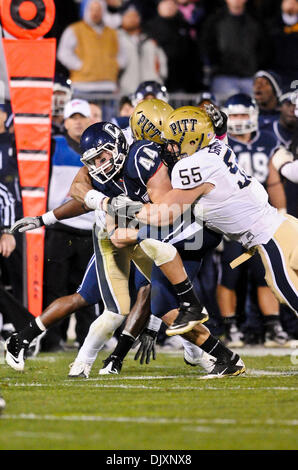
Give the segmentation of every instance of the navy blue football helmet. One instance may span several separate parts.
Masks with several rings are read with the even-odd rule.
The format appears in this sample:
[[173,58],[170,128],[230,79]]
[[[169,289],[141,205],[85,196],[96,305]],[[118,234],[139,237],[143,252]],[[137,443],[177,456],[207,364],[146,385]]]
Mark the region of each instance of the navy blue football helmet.
[[[228,133],[237,135],[244,134],[251,132],[257,131],[258,127],[258,108],[256,102],[248,95],[243,93],[239,93],[232,96],[227,100],[223,106],[223,112],[225,112],[228,117],[227,126]],[[229,118],[233,115],[237,115],[237,118]]]
[[168,92],[166,87],[156,81],[145,81],[140,83],[138,87],[132,97],[132,103],[134,107],[141,101],[147,98],[148,96],[168,102],[169,98]]
[[[100,183],[103,184],[112,179],[115,175],[119,173],[123,166],[128,152],[128,145],[122,130],[117,126],[109,122],[100,122],[92,125],[87,128],[82,135],[80,140],[81,160],[82,162],[88,169],[90,176]],[[107,151],[111,154],[111,158],[98,167],[96,167],[95,158],[99,156],[102,151]]]

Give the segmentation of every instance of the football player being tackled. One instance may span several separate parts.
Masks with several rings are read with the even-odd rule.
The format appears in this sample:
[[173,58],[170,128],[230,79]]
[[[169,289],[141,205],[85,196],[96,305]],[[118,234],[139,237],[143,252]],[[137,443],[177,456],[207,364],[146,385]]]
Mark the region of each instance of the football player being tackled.
[[[123,179],[127,194],[137,201],[162,201],[165,193],[171,189],[169,173],[171,169],[162,163],[161,158],[162,142],[160,135],[164,119],[172,110],[163,102],[159,100],[149,100],[141,103],[136,107],[131,119],[131,125],[134,137],[136,141],[130,148],[123,172]],[[183,337],[200,346],[200,350],[189,342],[184,342],[185,351],[184,356],[187,363],[193,365],[203,365],[208,372],[210,377],[221,377],[229,375],[237,375],[244,372],[245,368],[241,359],[210,334],[209,330],[202,325],[197,325],[193,331]],[[141,346],[136,356],[141,356],[141,364],[146,359],[147,364],[150,360],[150,355],[154,355],[155,341],[160,322],[155,321],[160,317],[170,326],[167,331],[170,335],[179,333],[176,327],[170,327],[179,306],[175,292],[158,269],[154,267],[151,276],[151,310],[155,318],[154,322],[150,319],[149,325],[145,329],[140,336]],[[203,255],[209,250],[217,246],[221,240],[221,236],[207,229],[203,229],[203,246],[194,245],[191,249],[185,250],[184,244],[188,242],[191,235],[202,231],[202,226],[198,224],[191,217],[183,220],[179,234],[176,227],[169,227],[164,239],[178,249],[191,280],[197,275]],[[99,374],[120,373],[123,360],[139,333],[129,315],[115,351],[104,361],[104,365]],[[119,248],[138,242],[142,247],[142,243],[146,238],[146,234],[150,232],[150,227],[145,227],[139,231],[134,228],[118,227],[109,231],[112,243]],[[112,215],[114,210],[120,218],[122,209],[126,207],[127,198],[122,196],[111,200],[110,209]],[[83,361],[83,356],[80,351],[75,362]],[[89,339],[87,335],[83,348],[87,351]],[[79,188],[74,188],[73,196],[78,197]],[[80,197],[85,199],[85,193],[81,193]],[[220,118],[217,112],[216,119]],[[212,357],[207,353],[212,352]]]

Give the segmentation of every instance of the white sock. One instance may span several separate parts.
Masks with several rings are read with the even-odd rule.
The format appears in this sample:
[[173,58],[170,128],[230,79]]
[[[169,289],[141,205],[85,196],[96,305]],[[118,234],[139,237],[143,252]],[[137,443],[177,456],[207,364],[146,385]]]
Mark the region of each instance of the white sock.
[[96,359],[97,355],[100,350],[104,345],[107,340],[111,338],[117,328],[121,325],[125,318],[124,316],[105,310],[90,326],[89,331],[79,352],[77,356],[76,361],[92,364]]
[[202,358],[204,352],[201,348],[185,339],[182,337],[181,337],[183,345],[184,348],[187,354],[195,361],[198,359]]
[[38,315],[35,320],[36,324],[41,331],[46,331],[47,328],[44,325],[42,321]]

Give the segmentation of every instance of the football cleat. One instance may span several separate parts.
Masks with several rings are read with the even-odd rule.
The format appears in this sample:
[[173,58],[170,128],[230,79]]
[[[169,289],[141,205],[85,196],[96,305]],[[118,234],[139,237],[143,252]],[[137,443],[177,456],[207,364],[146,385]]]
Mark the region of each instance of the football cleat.
[[68,376],[73,378],[77,377],[84,378],[89,378],[89,375],[91,371],[92,365],[92,364],[79,361],[75,360],[74,362],[70,364],[70,370]]
[[288,335],[283,329],[280,323],[278,322],[272,322],[271,324],[267,326],[267,330],[265,333],[265,337],[264,346],[267,347],[291,347],[291,342],[288,336]]
[[231,323],[226,329],[225,338],[225,343],[227,347],[232,348],[240,348],[244,346],[244,342],[243,339],[244,337],[241,331],[240,331],[235,323]]
[[116,356],[110,355],[108,358],[103,361],[103,368],[99,370],[99,375],[105,375],[112,374],[116,375],[119,374],[122,368],[123,361],[122,361]]
[[188,332],[192,330],[196,324],[206,322],[209,318],[209,316],[205,309],[202,309],[201,305],[195,306],[191,306],[186,303],[184,303],[180,306],[178,315],[172,325],[167,328],[166,333],[169,336],[177,335],[181,335]]
[[6,350],[5,360],[8,365],[14,369],[18,371],[22,371],[24,370],[26,354],[29,346],[29,341],[25,340],[20,341],[18,333],[14,333],[9,337],[5,343],[5,352]]
[[216,361],[214,366],[207,376],[200,377],[201,379],[205,379],[222,378],[241,375],[246,371],[245,365],[241,358],[240,358],[238,354],[234,354],[230,362],[224,362]]

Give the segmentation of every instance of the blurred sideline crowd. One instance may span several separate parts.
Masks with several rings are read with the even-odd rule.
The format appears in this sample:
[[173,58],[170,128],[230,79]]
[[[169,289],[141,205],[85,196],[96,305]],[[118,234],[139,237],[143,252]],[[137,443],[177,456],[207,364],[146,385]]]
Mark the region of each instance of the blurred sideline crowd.
[[[48,211],[67,201],[69,187],[57,174],[58,156],[63,154],[70,181],[79,169],[78,161],[80,136],[91,123],[108,120],[122,128],[127,127],[134,108],[140,100],[155,97],[169,102],[173,107],[211,103],[227,111],[229,143],[246,172],[256,177],[267,188],[270,203],[282,211],[298,217],[298,184],[284,179],[271,164],[271,158],[280,145],[290,150],[294,158],[298,158],[298,1],[293,0],[65,0],[56,0],[56,22],[47,37],[57,37],[57,53],[52,112],[51,158]],[[238,347],[260,345],[271,347],[285,347],[298,337],[298,320],[288,308],[279,304],[265,283],[263,269],[257,259],[248,262],[233,270],[228,265],[241,252],[240,244],[225,239],[218,249],[205,256],[199,276],[198,293],[209,313],[210,319],[206,324],[214,335],[224,337],[229,347]],[[11,235],[8,228],[23,215],[9,88],[7,84],[5,102],[0,105],[0,198],[1,205],[0,270],[0,335],[4,340],[15,330],[23,329],[30,317],[25,301],[24,248],[24,234]],[[92,239],[93,213],[46,226],[43,300],[44,308],[57,298],[73,293],[80,283],[93,250]],[[91,323],[102,312],[102,304],[83,309],[75,314],[75,344],[78,348],[82,345]],[[47,331],[41,341],[41,351],[59,351],[67,347],[68,319]],[[254,113],[255,125],[245,133],[233,126],[228,110],[232,103],[237,104]],[[159,346],[181,348],[179,337],[168,338],[161,329],[158,340]],[[7,83],[4,55],[0,49],[0,79]]]

